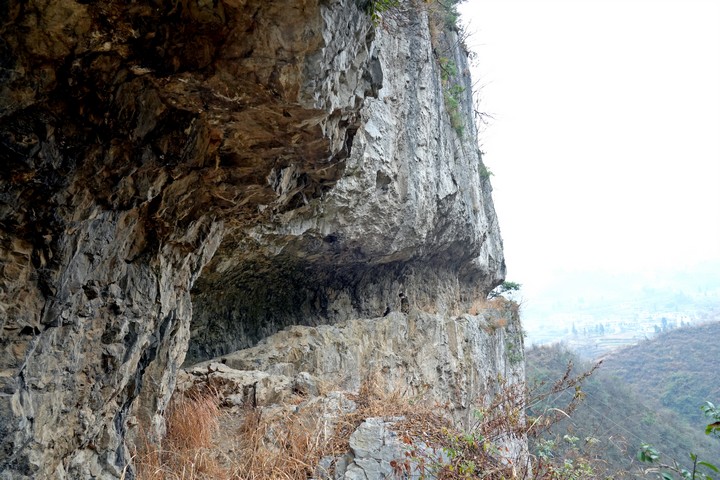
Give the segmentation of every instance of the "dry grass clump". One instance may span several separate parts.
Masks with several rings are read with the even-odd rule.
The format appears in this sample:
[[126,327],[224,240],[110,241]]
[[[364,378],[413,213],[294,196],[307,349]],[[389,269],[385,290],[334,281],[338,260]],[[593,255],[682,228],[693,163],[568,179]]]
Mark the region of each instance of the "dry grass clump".
[[409,395],[400,388],[385,388],[383,378],[378,374],[369,376],[363,381],[357,394],[348,396],[357,403],[357,408],[354,412],[347,414],[337,426],[333,440],[333,453],[338,455],[349,451],[349,437],[365,419],[375,417],[403,417],[404,419],[394,423],[394,430],[399,434],[408,437],[418,434],[429,442],[438,438],[441,431],[451,425],[451,420],[443,413],[447,411],[446,406],[431,404],[424,400],[424,394]]
[[222,416],[216,396],[207,394],[187,397],[182,395],[174,395],[166,412],[167,433],[161,444],[154,444],[146,438],[141,444],[135,457],[135,465],[138,480],[194,480],[228,478],[226,469],[222,467],[214,447],[213,437],[218,433]]
[[411,395],[399,388],[388,388],[379,373],[368,377],[362,384],[357,394],[344,394],[356,404],[356,409],[346,414],[330,409],[338,417],[328,417],[325,411],[328,405],[318,399],[299,406],[285,405],[263,408],[243,408],[231,415],[220,409],[220,398],[207,391],[186,396],[176,393],[166,414],[167,435],[160,445],[145,443],[134,458],[138,480],[303,480],[317,476],[320,460],[327,456],[339,456],[348,452],[350,436],[362,422],[371,417],[396,418],[391,427],[407,446],[406,458],[397,459],[393,465],[401,476],[415,469],[433,473],[439,479],[465,479],[470,471],[485,472],[483,478],[514,478],[513,466],[498,460],[503,454],[496,446],[503,435],[520,433],[524,426],[519,408],[524,403],[520,391],[503,389],[477,417],[477,422],[468,434],[455,428],[445,406],[426,401],[422,393]]
[[175,398],[174,402],[170,404],[168,415],[167,438],[175,448],[184,450],[208,448],[212,446],[213,435],[218,431],[221,412],[216,397],[209,395],[204,396]]
[[161,445],[153,445],[146,441],[134,459],[138,480],[304,480],[311,477],[318,462],[326,450],[327,439],[316,418],[302,418],[297,414],[282,414],[266,418],[261,409],[247,408],[233,416],[222,411],[217,397],[209,395],[188,398],[176,393],[166,415],[167,435]]
[[302,417],[296,413],[265,418],[261,409],[250,409],[245,413],[241,426],[237,431],[238,445],[237,455],[234,459],[234,478],[240,480],[305,480],[313,476],[320,460],[327,452],[328,439],[321,419],[317,417]]
[[496,321],[498,327],[503,327],[507,325],[508,321],[508,317],[519,318],[519,309],[520,307],[518,303],[500,296],[488,299],[484,298],[477,298],[472,301],[468,309],[468,313],[471,315],[476,316],[484,312],[491,311],[496,312],[501,314],[505,322]]
[[473,300],[468,310],[468,314],[475,316],[491,308],[490,301],[486,299],[477,298]]

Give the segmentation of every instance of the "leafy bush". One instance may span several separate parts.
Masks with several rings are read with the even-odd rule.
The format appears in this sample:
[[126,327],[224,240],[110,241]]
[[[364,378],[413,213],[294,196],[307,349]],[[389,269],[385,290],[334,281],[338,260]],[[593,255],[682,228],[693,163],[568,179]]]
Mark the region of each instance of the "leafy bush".
[[[691,469],[683,468],[675,462],[671,465],[660,463],[661,455],[654,447],[648,444],[642,444],[637,456],[638,460],[645,463],[656,464],[656,467],[645,471],[648,472],[657,473],[660,478],[664,480],[675,480],[677,474],[679,479],[688,480],[713,480],[713,477],[707,472],[720,473],[720,468],[712,463],[699,460],[698,456],[694,453],[689,454],[692,464]],[[720,436],[720,410],[712,403],[708,401],[699,408],[712,423],[708,424],[704,432],[709,435]]]
[[399,8],[401,4],[399,0],[371,0],[367,7],[368,12],[372,20],[376,25],[379,24],[382,19],[383,14],[394,11]]
[[712,402],[706,401],[704,405],[700,408],[704,415],[711,420],[711,423],[706,426],[705,433],[720,439],[720,408],[716,407]]
[[438,61],[443,89],[444,103],[449,116],[451,125],[458,135],[462,137],[464,130],[464,125],[461,111],[462,97],[465,92],[465,88],[456,83],[458,78],[458,72],[456,64],[450,59],[446,57],[439,57]]
[[496,298],[505,294],[519,291],[522,285],[518,283],[509,281],[505,281],[489,293],[489,298]]

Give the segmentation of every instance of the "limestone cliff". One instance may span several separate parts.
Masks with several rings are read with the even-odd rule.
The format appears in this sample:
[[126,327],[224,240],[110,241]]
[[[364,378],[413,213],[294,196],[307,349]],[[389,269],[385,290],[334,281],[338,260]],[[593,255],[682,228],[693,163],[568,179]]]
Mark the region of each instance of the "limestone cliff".
[[[0,4],[0,229],[0,478],[117,478],[129,462],[127,439],[139,423],[162,433],[164,410],[189,346],[190,360],[201,360],[247,347],[291,324],[320,325],[414,309],[445,313],[462,310],[504,278],[504,259],[488,181],[476,144],[465,55],[449,33],[432,42],[426,13],[415,8],[379,27],[371,21],[362,2],[347,0],[82,2],[71,0],[9,0]],[[438,56],[452,58],[466,89],[459,100],[466,132],[460,136],[450,123]]]

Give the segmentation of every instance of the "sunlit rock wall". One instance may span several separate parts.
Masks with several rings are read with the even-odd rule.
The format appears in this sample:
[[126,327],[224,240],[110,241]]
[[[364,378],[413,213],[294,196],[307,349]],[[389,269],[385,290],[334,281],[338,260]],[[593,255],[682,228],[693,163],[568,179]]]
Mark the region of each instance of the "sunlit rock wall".
[[[193,292],[195,310],[188,361],[196,361],[249,346],[286,325],[300,324],[313,325],[360,317],[375,317],[400,308],[402,293],[410,304],[442,312],[458,307],[484,295],[505,276],[501,238],[491,198],[491,187],[478,150],[466,54],[453,33],[432,39],[426,13],[415,11],[377,27],[366,54],[373,60],[368,74],[379,83],[362,100],[344,95],[359,104],[353,135],[348,139],[342,175],[333,188],[314,198],[298,198],[297,208],[282,211],[270,205],[258,207],[275,210],[268,221],[242,232],[233,248],[221,248]],[[459,72],[454,80],[465,89],[460,98],[463,133],[459,134],[451,124],[444,99],[448,86],[442,84],[439,57],[454,64]],[[270,178],[283,198],[305,181],[296,163],[274,170]],[[320,78],[347,69],[347,56],[339,56],[340,64],[318,74]]]
[[[465,133],[461,136],[451,127],[425,15],[415,10],[400,22],[377,27],[354,1],[182,1],[81,3],[73,0],[10,0],[0,5],[0,348],[0,478],[119,478],[130,460],[129,444],[141,424],[150,437],[162,434],[162,416],[192,334],[191,356],[197,360],[252,344],[290,323],[329,323],[353,317],[374,317],[409,305],[442,311],[463,306],[499,282],[505,273],[500,236],[476,144],[468,91],[464,97]],[[464,54],[459,48],[442,51],[464,71]]]

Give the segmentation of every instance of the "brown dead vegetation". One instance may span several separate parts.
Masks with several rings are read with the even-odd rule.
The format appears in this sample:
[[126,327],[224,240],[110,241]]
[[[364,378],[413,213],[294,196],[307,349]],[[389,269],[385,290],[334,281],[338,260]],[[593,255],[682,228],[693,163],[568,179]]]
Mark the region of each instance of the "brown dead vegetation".
[[[497,460],[503,453],[494,446],[506,434],[522,434],[522,388],[501,389],[488,407],[477,411],[476,423],[468,434],[454,427],[445,406],[427,402],[422,394],[411,395],[400,389],[386,386],[381,376],[377,374],[367,377],[356,394],[346,392],[345,397],[355,402],[356,408],[329,421],[322,411],[298,410],[296,404],[267,408],[245,408],[231,414],[221,409],[219,397],[208,390],[198,389],[189,397],[176,394],[167,413],[167,436],[160,445],[142,444],[134,460],[138,480],[272,480],[304,480],[316,476],[319,462],[324,456],[338,456],[349,452],[349,437],[365,419],[375,417],[395,419],[392,428],[407,446],[407,456],[394,462],[398,475],[416,468],[424,469],[442,479],[464,479],[470,465],[487,473],[484,478],[517,478],[517,467]],[[423,450],[420,445],[433,446],[430,450]]]

